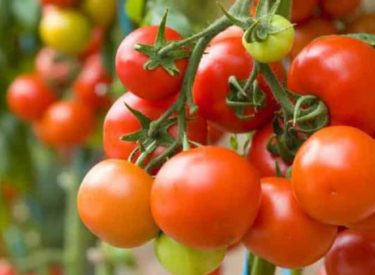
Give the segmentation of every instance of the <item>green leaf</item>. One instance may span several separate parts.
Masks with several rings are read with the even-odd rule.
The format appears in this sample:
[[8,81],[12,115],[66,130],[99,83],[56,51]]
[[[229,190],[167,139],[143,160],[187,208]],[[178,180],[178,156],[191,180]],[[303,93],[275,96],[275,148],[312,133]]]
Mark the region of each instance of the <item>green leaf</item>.
[[126,141],[130,142],[133,141],[137,141],[141,139],[141,138],[145,136],[145,131],[141,131],[143,130],[130,134],[122,136],[121,139],[122,141]]
[[138,120],[141,124],[143,129],[147,129],[152,121],[146,116],[140,112],[134,109],[128,105],[129,104],[124,103],[126,107]]
[[269,1],[267,0],[260,0],[256,8],[256,17],[257,19],[263,17],[267,15],[269,10]]
[[145,0],[127,0],[125,6],[125,11],[129,18],[133,21],[139,24],[142,21],[145,7]]
[[236,135],[232,135],[230,138],[230,145],[233,150],[237,151],[239,146],[237,137]]
[[278,14],[290,20],[291,19],[292,3],[294,1],[290,0],[281,0],[280,4],[276,12],[276,14]]
[[354,33],[352,34],[345,34],[345,36],[351,37],[362,41],[368,44],[373,47],[375,47],[375,36],[374,34],[362,33]]

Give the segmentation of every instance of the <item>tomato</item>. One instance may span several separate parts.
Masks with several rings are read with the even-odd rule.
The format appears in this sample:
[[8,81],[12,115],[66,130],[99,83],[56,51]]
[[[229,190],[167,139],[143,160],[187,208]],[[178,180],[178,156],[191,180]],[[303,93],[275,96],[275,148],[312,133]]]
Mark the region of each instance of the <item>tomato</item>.
[[153,178],[140,168],[132,163],[122,160],[107,159],[99,163],[90,170],[82,181],[78,192],[77,203],[79,214],[81,219],[88,229],[101,239],[110,244],[117,247],[129,248],[139,246],[157,236],[159,230],[155,224],[151,215],[150,208],[150,199],[149,199]]
[[101,26],[108,26],[113,22],[116,17],[116,0],[109,0],[105,1],[99,0],[83,0],[82,3],[82,7],[86,14],[88,14],[95,24]]
[[54,8],[43,14],[40,23],[39,29],[41,38],[44,44],[61,52],[68,54],[76,54],[83,50],[87,45],[90,36],[91,28],[89,21],[79,10],[69,9]]
[[20,118],[27,121],[32,121],[40,119],[43,114],[46,110],[55,100],[56,95],[54,91],[47,86],[40,78],[38,75],[32,74],[18,76],[11,84],[8,89],[7,94],[7,101],[10,111],[12,112]]
[[[139,111],[152,120],[155,120],[159,117],[172,105],[176,98],[172,97],[161,101],[148,101],[140,98],[130,93],[126,93],[117,100],[110,109],[107,114],[104,122],[103,133],[103,142],[105,152],[108,158],[114,158],[127,159],[131,153],[137,146],[136,142],[121,141],[121,137],[135,132],[141,130],[141,124],[133,114],[126,108],[125,103],[134,109]],[[205,144],[207,139],[207,126],[204,120],[198,118],[189,121],[187,130],[189,139],[199,143]],[[172,126],[170,130],[171,135],[176,137],[178,132],[176,126]],[[159,151],[155,153],[161,153],[160,149]]]
[[96,26],[92,28],[91,34],[91,38],[90,38],[86,47],[79,55],[82,59],[84,59],[101,51],[102,46],[104,42],[106,32],[104,27]]
[[322,99],[329,109],[330,121],[331,125],[347,125],[355,127],[375,136],[375,70],[373,70],[375,63],[375,51],[367,44],[356,39],[342,36],[333,35],[318,38],[312,42],[306,47],[303,50],[292,63],[289,73],[288,82],[288,88],[296,93],[306,95],[314,95]]
[[0,274],[3,275],[15,275],[17,274],[15,268],[9,263],[5,260],[4,259],[0,259]]
[[[158,30],[158,26],[150,26],[137,29],[126,37],[119,46],[116,56],[116,72],[123,84],[134,94],[142,98],[150,100],[158,100],[170,96],[179,92],[187,65],[187,59],[181,59],[175,62],[180,74],[174,76],[170,75],[164,68],[160,67],[153,70],[148,70],[144,69],[144,65],[149,59],[147,55],[137,51],[134,47],[138,44],[152,45],[155,42]],[[182,36],[172,29],[167,27],[165,33],[165,37],[167,41],[182,40]]]
[[[199,114],[217,127],[225,131],[232,132],[247,132],[259,128],[272,118],[277,107],[277,105],[273,97],[270,89],[262,76],[256,77],[260,88],[266,95],[266,99],[265,106],[256,110],[252,107],[246,108],[245,115],[254,115],[254,117],[243,120],[237,117],[235,111],[226,105],[226,98],[230,92],[230,87],[228,80],[230,76],[234,76],[241,80],[245,80],[249,77],[253,65],[253,61],[242,46],[241,37],[233,37],[214,44],[207,49],[207,54],[204,55],[200,63],[193,87],[193,92],[194,102],[199,106]],[[284,78],[283,69],[280,64],[276,64],[271,67],[280,80]]]
[[346,31],[348,33],[366,33],[375,34],[375,12],[371,13],[362,15],[351,23],[348,27]]
[[195,248],[204,249],[213,249],[224,248],[239,241],[253,222],[259,207],[260,199],[260,188],[259,179],[256,171],[249,162],[232,151],[226,148],[210,146],[203,146],[179,153],[170,159],[162,166],[155,179],[151,192],[151,210],[156,222],[163,232],[182,244]]
[[162,266],[172,274],[177,275],[189,275],[206,274],[216,269],[220,265],[224,258],[226,253],[226,249],[206,250],[194,249],[183,245],[175,241],[163,233],[155,242],[155,252],[158,259]]
[[101,56],[97,54],[87,59],[83,68],[75,82],[73,88],[75,93],[79,99],[90,106],[95,109],[105,108],[109,107],[111,103],[111,99],[108,93],[112,82],[112,78],[103,66]]
[[292,22],[301,22],[312,17],[316,10],[318,6],[318,0],[293,0],[292,9]]
[[373,275],[375,268],[375,232],[365,232],[350,230],[345,230],[339,234],[332,248],[325,258],[325,264],[327,275]]
[[41,4],[44,5],[54,5],[63,7],[72,6],[76,5],[79,1],[80,0],[40,0]]
[[5,201],[9,204],[10,204],[20,197],[20,191],[18,187],[13,184],[8,183],[4,182],[0,182],[0,197],[3,197]]
[[75,78],[80,66],[77,60],[69,56],[62,54],[51,48],[42,48],[38,53],[35,60],[35,67],[36,71],[44,81],[48,84],[53,87],[62,88],[66,87]]
[[305,214],[293,196],[289,180],[282,178],[271,177],[261,179],[262,195],[262,200],[259,212],[253,225],[244,237],[243,242],[247,248],[253,252],[254,254],[263,258],[278,266],[292,268],[300,268],[311,264],[317,261],[327,253],[334,241],[337,233],[337,228],[332,226],[322,224],[312,219]]
[[281,157],[272,155],[272,153],[268,151],[267,146],[273,134],[273,129],[272,124],[268,124],[263,128],[257,131],[253,137],[252,141],[247,157],[248,159],[254,166],[258,171],[261,177],[267,177],[276,176],[277,172],[276,168],[278,164],[282,176],[285,175],[289,165],[283,161]]
[[375,212],[375,190],[373,187],[375,180],[375,171],[373,168],[375,164],[375,143],[373,139],[365,133],[358,129],[346,126],[331,126],[323,129],[317,132],[308,139],[302,146],[297,153],[292,168],[292,183],[295,195],[301,206],[309,215],[318,220],[325,223],[337,225],[345,225],[357,222],[367,217]]
[[295,30],[295,39],[293,47],[289,55],[293,60],[303,48],[316,38],[320,36],[332,34],[337,34],[338,31],[333,22],[322,18],[315,18],[310,20],[303,24],[297,26]]
[[370,231],[375,232],[375,213],[373,213],[373,214],[366,218],[358,222],[353,224],[349,224],[348,227],[354,230]]
[[242,41],[243,45],[249,54],[256,60],[262,63],[270,63],[277,62],[281,60],[288,54],[291,49],[293,45],[295,33],[293,26],[291,22],[285,18],[279,15],[274,15],[271,20],[270,27],[270,32],[265,40],[261,41],[252,41],[250,42],[246,40],[246,35],[244,35]]
[[237,26],[231,26],[224,31],[220,33],[213,38],[210,43],[211,45],[222,42],[224,40],[234,38],[242,38],[242,37],[244,33],[243,29]]
[[85,144],[95,125],[95,115],[92,110],[86,105],[78,101],[59,101],[50,106],[39,123],[36,124],[36,134],[44,143],[57,147],[70,147]]
[[323,13],[331,17],[336,18],[340,18],[349,15],[349,14],[354,12],[354,10],[360,6],[362,0],[320,0],[320,3]]

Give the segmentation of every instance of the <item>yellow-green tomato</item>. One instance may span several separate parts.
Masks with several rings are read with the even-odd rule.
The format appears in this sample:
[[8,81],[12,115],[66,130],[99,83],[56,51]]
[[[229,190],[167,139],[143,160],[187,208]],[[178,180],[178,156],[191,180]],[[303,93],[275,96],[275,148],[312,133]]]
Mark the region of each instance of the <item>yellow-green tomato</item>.
[[67,54],[76,54],[83,50],[88,44],[91,32],[90,20],[77,10],[66,8],[54,8],[42,15],[39,28],[41,39],[47,46]]
[[155,250],[157,258],[163,267],[173,275],[204,275],[213,271],[222,263],[226,253],[226,249],[208,250],[193,249],[183,245],[175,241],[163,233],[155,242]]
[[271,20],[270,25],[268,29],[268,35],[266,39],[262,41],[247,42],[244,35],[242,40],[244,46],[249,54],[257,61],[263,63],[271,63],[279,61],[287,55],[293,46],[295,33],[292,23],[285,18],[279,15],[274,15]]
[[110,25],[113,21],[115,17],[116,9],[116,0],[83,0],[82,6],[83,10],[87,13],[96,25],[105,26],[103,27]]

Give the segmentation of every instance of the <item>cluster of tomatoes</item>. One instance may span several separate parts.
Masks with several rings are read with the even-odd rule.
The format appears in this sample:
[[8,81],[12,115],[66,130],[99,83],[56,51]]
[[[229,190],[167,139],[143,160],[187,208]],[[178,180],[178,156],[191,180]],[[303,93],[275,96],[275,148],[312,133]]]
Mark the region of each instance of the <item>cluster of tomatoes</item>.
[[32,123],[35,134],[43,142],[54,147],[71,147],[85,144],[95,129],[97,121],[97,113],[111,105],[111,99],[108,94],[112,78],[104,67],[100,52],[103,41],[109,26],[113,21],[115,10],[115,1],[98,1],[94,0],[76,1],[46,1],[41,1],[42,7],[42,17],[40,23],[40,36],[45,46],[38,53],[35,60],[35,72],[18,76],[9,87],[7,95],[9,110],[25,121]]

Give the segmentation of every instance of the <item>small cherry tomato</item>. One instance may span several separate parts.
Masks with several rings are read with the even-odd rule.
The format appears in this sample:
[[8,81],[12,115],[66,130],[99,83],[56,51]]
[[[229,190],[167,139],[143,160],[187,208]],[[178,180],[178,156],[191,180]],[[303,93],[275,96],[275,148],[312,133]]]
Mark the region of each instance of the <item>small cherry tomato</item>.
[[292,22],[299,23],[306,20],[310,18],[314,15],[315,11],[318,7],[318,0],[293,0],[292,3]]
[[42,15],[39,28],[41,39],[47,46],[67,54],[76,54],[83,50],[87,45],[90,36],[91,28],[89,21],[82,13],[77,10],[72,9],[52,8]]
[[256,171],[248,161],[229,149],[211,146],[203,146],[179,153],[167,161],[161,168],[157,174],[151,192],[151,208],[154,219],[163,232],[182,244],[199,249],[212,249],[225,248],[239,241],[252,224],[257,213],[260,201],[260,188],[259,179]]
[[[144,69],[145,63],[149,60],[148,56],[136,50],[135,47],[137,44],[154,45],[159,30],[158,26],[149,26],[137,29],[126,37],[122,42],[117,51],[116,58],[116,72],[122,82],[126,88],[139,97],[149,100],[157,100],[165,98],[179,92],[187,65],[187,59],[181,59],[175,62],[179,72],[179,74],[175,76],[170,75],[165,69],[161,67],[151,70]],[[181,40],[183,37],[171,28],[166,27],[165,34],[165,40],[170,41]]]
[[54,102],[56,97],[56,93],[45,84],[38,75],[32,74],[26,75],[21,75],[16,78],[11,84],[8,89],[7,94],[7,101],[10,111],[12,112],[20,118],[27,121],[34,121],[40,119],[48,107]]
[[104,1],[100,0],[82,0],[82,8],[85,13],[94,21],[95,25],[103,26],[106,27],[110,25],[114,20],[116,17],[116,0],[108,0]]
[[274,15],[271,20],[270,26],[270,30],[267,36],[264,40],[248,42],[245,34],[242,41],[243,45],[249,54],[257,61],[264,63],[271,63],[280,61],[288,54],[291,49],[293,45],[295,33],[294,28],[290,21],[283,17],[279,15]]
[[373,187],[375,180],[375,142],[370,136],[358,129],[346,126],[333,126],[322,129],[311,136],[302,146],[297,153],[292,168],[292,175],[291,180],[295,196],[303,209],[312,217],[324,223],[336,225],[345,225],[355,223],[366,218],[375,212],[375,191]]
[[325,266],[327,275],[373,275],[375,268],[375,232],[365,232],[350,230],[345,230],[339,234],[333,246],[325,258]]
[[349,33],[366,33],[375,34],[375,12],[372,13],[366,14],[365,14],[354,20],[347,28],[346,32]]
[[334,18],[339,18],[344,17],[350,14],[350,13],[354,12],[354,10],[360,6],[361,2],[361,0],[320,0],[320,5],[324,14]]
[[157,236],[159,231],[151,215],[149,199],[153,178],[140,168],[132,163],[122,160],[107,159],[101,162],[95,166],[87,173],[80,186],[77,199],[77,204],[80,217],[89,230],[101,239],[116,247],[131,248],[141,245]]
[[311,264],[317,261],[327,253],[334,241],[337,234],[337,228],[317,222],[306,215],[298,204],[293,195],[289,180],[282,178],[270,177],[261,179],[262,195],[262,200],[259,212],[253,225],[245,236],[243,242],[254,254],[263,258],[278,266],[292,268],[300,268]]
[[234,38],[242,38],[242,37],[244,33],[243,29],[237,26],[231,26],[224,31],[215,36],[211,41],[210,44],[213,45],[227,39]]

